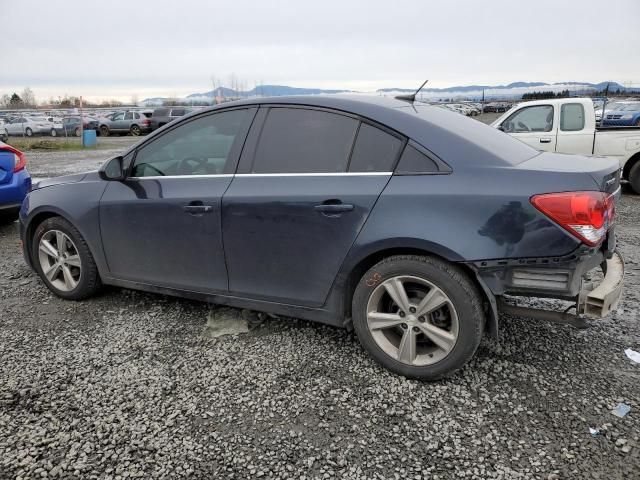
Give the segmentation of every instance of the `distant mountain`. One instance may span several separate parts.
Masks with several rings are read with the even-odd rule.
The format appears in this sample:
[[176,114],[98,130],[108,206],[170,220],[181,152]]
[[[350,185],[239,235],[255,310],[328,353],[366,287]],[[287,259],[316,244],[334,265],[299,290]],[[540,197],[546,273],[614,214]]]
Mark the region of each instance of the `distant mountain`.
[[[505,85],[477,85],[455,86],[443,88],[425,88],[421,90],[420,97],[428,99],[479,99],[484,95],[485,99],[494,98],[519,98],[525,93],[547,90],[556,92],[568,90],[574,94],[585,94],[595,91],[604,90],[608,83],[610,91],[622,91],[631,90],[616,82],[602,82],[598,83],[578,82],[571,81],[554,83],[536,82],[515,82]],[[250,90],[244,91],[223,87],[219,87],[214,90],[201,93],[193,93],[184,98],[177,100],[187,103],[209,103],[214,97],[233,98],[244,98],[262,96],[309,95],[352,93],[362,93],[349,90],[293,87],[281,85],[259,85]],[[406,88],[383,88],[369,93],[375,93],[381,95],[389,94],[412,93],[416,88]],[[143,100],[141,104],[149,106],[161,104],[168,99],[164,97],[154,97]]]
[[330,90],[314,88],[304,88],[276,85],[261,85],[247,91],[238,91],[224,87],[219,87],[214,90],[202,93],[197,93],[189,95],[185,98],[212,98],[217,96],[228,97],[274,96],[299,95],[335,94],[342,93],[349,93],[349,90]]

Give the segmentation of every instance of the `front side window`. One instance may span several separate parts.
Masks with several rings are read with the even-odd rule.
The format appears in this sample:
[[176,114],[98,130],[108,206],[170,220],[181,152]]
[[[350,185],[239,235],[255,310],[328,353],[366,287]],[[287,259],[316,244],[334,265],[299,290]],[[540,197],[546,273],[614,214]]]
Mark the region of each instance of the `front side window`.
[[514,113],[506,120],[502,123],[502,127],[505,132],[512,133],[537,132],[551,132],[553,125],[553,117],[554,111],[552,105],[541,105],[522,108]]
[[578,131],[583,130],[585,123],[584,109],[582,104],[576,103],[562,105],[561,110],[560,129],[563,131]]
[[189,175],[210,175],[223,174],[233,145],[235,141],[243,141],[244,131],[249,120],[249,111],[245,109],[239,109],[206,116],[191,121],[167,132],[149,144],[145,145],[137,152],[132,176],[137,177]]
[[345,172],[358,124],[356,119],[324,111],[295,108],[271,108],[267,115],[256,150],[251,171],[255,173],[334,173]]
[[362,123],[358,131],[357,137],[350,160],[349,169],[350,172],[391,172],[400,150],[402,146],[402,141],[398,138],[387,133],[380,129],[364,123]]
[[124,118],[124,113],[117,113],[113,115],[112,120],[115,121],[123,120]]

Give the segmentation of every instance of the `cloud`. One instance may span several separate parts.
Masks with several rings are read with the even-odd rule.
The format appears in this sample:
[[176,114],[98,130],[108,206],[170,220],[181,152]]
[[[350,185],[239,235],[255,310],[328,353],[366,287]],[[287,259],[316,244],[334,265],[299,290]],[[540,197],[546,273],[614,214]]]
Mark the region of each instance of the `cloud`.
[[160,0],[134,3],[118,0],[102,4],[80,0],[65,0],[64,7],[53,2],[19,1],[2,10],[11,21],[3,23],[3,64],[0,76],[0,94],[30,85],[40,98],[68,94],[92,96],[181,95],[210,89],[212,75],[226,84],[233,73],[250,87],[255,83],[286,84],[295,86],[368,90],[385,87],[417,85],[426,77],[435,88],[456,84],[508,83],[512,81],[601,81],[606,79],[640,82],[640,73],[635,44],[640,5],[636,0],[611,0],[606,5],[612,21],[602,20],[601,1],[587,0],[577,3],[546,0],[530,3],[501,0],[479,2],[474,0],[442,1],[344,1],[302,2],[298,1],[238,2]]

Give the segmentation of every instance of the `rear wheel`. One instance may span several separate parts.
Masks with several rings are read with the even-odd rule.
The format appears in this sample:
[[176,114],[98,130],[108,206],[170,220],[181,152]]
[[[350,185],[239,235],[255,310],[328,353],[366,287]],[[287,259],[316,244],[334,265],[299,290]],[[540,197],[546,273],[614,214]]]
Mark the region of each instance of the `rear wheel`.
[[57,132],[55,128],[52,128],[50,132],[51,137],[55,137],[57,136]]
[[371,356],[386,368],[403,376],[428,380],[435,380],[458,369],[471,359],[481,340],[485,319],[482,308],[481,297],[475,285],[462,270],[455,266],[435,258],[419,256],[393,256],[383,260],[369,270],[360,281],[355,290],[352,306],[354,328],[361,343]]
[[132,125],[130,128],[130,132],[132,136],[138,136],[141,134],[141,130],[139,126],[137,125]]
[[8,140],[9,136],[8,131],[5,129],[4,131],[0,132],[0,141],[4,141]]
[[72,300],[80,300],[88,297],[97,292],[101,285],[96,265],[91,253],[84,239],[79,232],[71,223],[60,217],[53,217],[44,221],[36,228],[32,241],[31,252],[32,262],[37,272],[48,288],[59,297]]
[[107,137],[110,135],[110,131],[108,127],[105,125],[104,125],[100,127],[100,135],[106,137]]
[[77,137],[80,137],[81,133],[80,127],[76,127],[74,131],[74,135]]
[[640,194],[640,159],[635,162],[635,163],[630,170],[629,173],[628,179],[630,183],[633,190],[636,194]]

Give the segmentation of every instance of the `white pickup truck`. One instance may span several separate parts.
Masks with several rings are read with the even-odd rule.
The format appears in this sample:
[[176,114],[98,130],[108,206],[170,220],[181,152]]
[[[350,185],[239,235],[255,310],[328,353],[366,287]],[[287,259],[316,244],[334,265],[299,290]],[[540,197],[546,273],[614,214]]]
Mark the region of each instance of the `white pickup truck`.
[[492,126],[501,130],[540,150],[562,153],[606,156],[618,159],[622,170],[622,178],[630,182],[632,188],[636,193],[640,193],[640,128],[632,127],[597,127],[592,99],[586,98],[565,98],[562,99],[541,100],[519,103],[495,121]]

